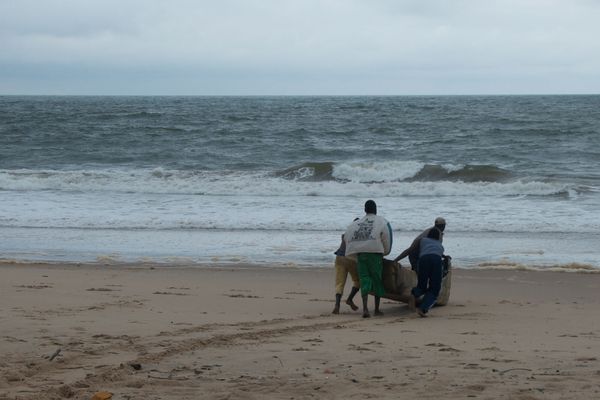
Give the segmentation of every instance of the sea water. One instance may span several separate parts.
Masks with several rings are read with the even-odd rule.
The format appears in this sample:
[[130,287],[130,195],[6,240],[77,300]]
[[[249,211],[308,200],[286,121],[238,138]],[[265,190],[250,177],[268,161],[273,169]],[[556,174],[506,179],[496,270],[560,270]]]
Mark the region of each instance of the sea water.
[[350,97],[29,97],[3,96],[0,100],[0,259],[60,262],[152,262],[172,264],[251,263],[316,266],[330,266],[342,232],[353,219],[362,215],[365,200],[375,199],[380,214],[390,221],[394,231],[393,258],[408,246],[414,237],[440,216],[447,218],[444,246],[457,267],[498,266],[586,269],[600,269],[600,96],[454,96]]

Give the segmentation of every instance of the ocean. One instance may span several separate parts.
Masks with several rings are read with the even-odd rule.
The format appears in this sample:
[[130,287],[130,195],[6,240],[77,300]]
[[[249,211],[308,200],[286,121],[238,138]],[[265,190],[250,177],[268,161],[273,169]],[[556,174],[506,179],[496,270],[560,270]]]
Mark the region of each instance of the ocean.
[[441,215],[447,220],[444,245],[456,268],[543,268],[600,271],[600,96],[418,96],[378,97],[118,97],[0,96],[0,260],[22,261],[126,263],[149,262],[173,265],[261,263],[291,266],[331,266],[341,233],[354,218],[362,215],[366,199],[377,201],[379,214],[389,220],[395,232],[391,259],[408,247],[415,236]]

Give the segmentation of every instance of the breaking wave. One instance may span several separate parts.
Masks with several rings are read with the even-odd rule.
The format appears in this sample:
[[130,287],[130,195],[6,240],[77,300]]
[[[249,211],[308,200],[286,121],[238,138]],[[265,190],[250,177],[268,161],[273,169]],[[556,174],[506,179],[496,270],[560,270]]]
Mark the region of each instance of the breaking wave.
[[280,177],[286,179],[301,181],[327,181],[333,179],[334,164],[330,162],[323,162],[321,163],[311,162],[306,163],[279,171],[274,174],[276,177]]
[[454,182],[458,181],[467,182],[505,182],[516,177],[511,172],[495,166],[487,165],[469,165],[456,167],[451,165],[447,166],[437,165],[426,165],[410,180],[417,181],[441,181],[445,180]]
[[287,179],[302,181],[320,181],[335,180],[345,182],[375,183],[408,181],[413,182],[433,182],[437,181],[464,182],[505,182],[517,177],[512,172],[492,165],[458,165],[446,164],[442,165],[426,164],[414,161],[386,161],[384,162],[364,162],[342,163],[323,162],[321,163],[311,162],[288,168],[278,172],[274,175]]
[[375,197],[420,196],[551,196],[562,195],[567,197],[576,196],[579,191],[587,189],[563,182],[546,182],[537,180],[509,179],[510,174],[497,168],[480,167],[482,168],[422,165],[415,162],[385,162],[344,164],[322,163],[308,163],[277,172],[205,171],[156,169],[121,169],[64,171],[54,170],[0,170],[0,190],[25,191],[47,190],[91,192],[148,193],[219,195],[310,196],[363,196],[366,192]]

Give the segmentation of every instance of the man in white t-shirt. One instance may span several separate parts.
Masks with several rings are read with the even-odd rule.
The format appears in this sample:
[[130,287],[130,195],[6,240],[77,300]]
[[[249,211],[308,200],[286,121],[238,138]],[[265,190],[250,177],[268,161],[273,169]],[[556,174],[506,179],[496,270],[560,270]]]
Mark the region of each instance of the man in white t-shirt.
[[386,219],[377,215],[377,206],[373,200],[368,200],[365,204],[364,208],[366,215],[349,226],[343,236],[346,243],[346,256],[353,256],[357,258],[357,266],[361,288],[364,318],[370,317],[367,305],[367,298],[370,291],[375,293],[375,315],[383,315],[379,308],[380,304],[380,297],[385,294],[382,278],[383,262],[383,256],[389,254],[391,250],[393,238],[391,227]]

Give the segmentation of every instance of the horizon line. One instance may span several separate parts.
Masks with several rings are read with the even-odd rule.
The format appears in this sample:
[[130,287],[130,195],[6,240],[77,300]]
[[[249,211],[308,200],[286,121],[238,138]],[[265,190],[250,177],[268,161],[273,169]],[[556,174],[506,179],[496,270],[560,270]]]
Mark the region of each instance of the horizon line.
[[538,96],[598,96],[600,93],[491,93],[469,94],[4,94],[0,93],[0,97],[477,97]]

